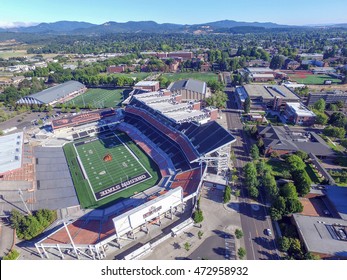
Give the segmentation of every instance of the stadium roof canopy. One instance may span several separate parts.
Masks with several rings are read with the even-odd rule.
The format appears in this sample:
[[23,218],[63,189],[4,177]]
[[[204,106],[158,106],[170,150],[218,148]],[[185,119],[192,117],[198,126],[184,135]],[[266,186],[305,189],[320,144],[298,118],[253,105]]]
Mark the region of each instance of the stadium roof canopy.
[[23,136],[22,132],[18,133],[12,134],[9,135],[3,136],[0,137],[0,174],[3,173],[20,168],[21,167],[22,159]]
[[231,134],[215,121],[213,121],[200,125],[194,122],[189,122],[181,124],[178,128],[183,134],[187,136],[193,145],[200,155],[209,154],[227,145],[236,141],[235,137]]
[[69,81],[62,84],[49,88],[37,93],[27,96],[24,97],[17,101],[17,104],[38,104],[36,105],[50,104],[60,100],[61,99],[69,95],[74,92],[76,92],[86,87],[82,83],[75,81]]
[[206,82],[201,81],[192,79],[188,79],[186,80],[180,80],[172,83],[168,88],[170,91],[174,92],[182,90],[188,90],[194,92],[198,92],[202,94],[206,94],[207,86],[206,87]]

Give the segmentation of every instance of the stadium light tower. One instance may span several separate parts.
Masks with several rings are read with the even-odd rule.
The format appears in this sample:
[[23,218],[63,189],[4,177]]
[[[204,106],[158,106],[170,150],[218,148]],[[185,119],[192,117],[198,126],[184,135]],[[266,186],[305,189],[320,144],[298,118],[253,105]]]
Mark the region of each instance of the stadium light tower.
[[23,198],[23,193],[21,189],[20,190],[19,188],[18,193],[25,207],[28,214],[31,215],[32,215],[32,213],[28,208],[26,203]]

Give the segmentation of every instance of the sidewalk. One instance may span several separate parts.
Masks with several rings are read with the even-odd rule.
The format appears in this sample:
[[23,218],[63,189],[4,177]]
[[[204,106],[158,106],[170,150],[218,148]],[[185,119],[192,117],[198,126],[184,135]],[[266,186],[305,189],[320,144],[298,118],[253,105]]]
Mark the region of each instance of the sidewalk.
[[[193,255],[198,255],[193,253],[198,250],[199,260],[209,255],[209,259],[229,259],[224,254],[228,249],[226,243],[229,236],[234,235],[236,229],[241,229],[241,224],[240,215],[238,209],[239,200],[233,195],[230,202],[226,204],[222,203],[223,191],[217,190],[213,190],[207,187],[203,187],[200,204],[205,220],[201,223],[203,227],[194,226],[177,236],[169,238],[166,243],[161,244],[150,253],[143,258],[147,260],[165,260],[186,259]],[[235,245],[233,250],[235,255],[239,247],[245,247],[243,239],[239,240],[234,238]],[[190,244],[189,252],[185,248],[185,242]],[[204,235],[199,240],[198,233],[200,230]]]
[[14,233],[13,229],[8,225],[10,224],[4,224],[4,222],[2,220],[0,223],[0,256],[1,258],[8,254],[10,250],[13,243],[13,239]]

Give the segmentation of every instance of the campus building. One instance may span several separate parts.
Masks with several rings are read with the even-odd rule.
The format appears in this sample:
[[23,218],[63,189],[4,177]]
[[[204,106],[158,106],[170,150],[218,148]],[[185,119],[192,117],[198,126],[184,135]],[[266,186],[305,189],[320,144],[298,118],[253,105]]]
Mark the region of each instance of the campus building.
[[292,103],[288,102],[290,103],[286,103],[285,112],[284,110],[285,118],[286,118],[288,122],[298,125],[302,125],[309,126],[314,124],[315,122],[316,115],[306,107],[300,103]]
[[24,105],[53,105],[59,103],[63,103],[68,101],[83,93],[87,90],[86,86],[79,82],[75,81],[70,81],[60,84],[31,95],[23,97],[16,102],[17,104]]
[[291,102],[299,102],[300,98],[292,91],[285,86],[277,85],[256,85],[249,84],[236,88],[236,93],[240,103],[243,105],[248,96],[251,101],[251,109],[262,110],[270,109],[277,110],[284,110],[286,103]]

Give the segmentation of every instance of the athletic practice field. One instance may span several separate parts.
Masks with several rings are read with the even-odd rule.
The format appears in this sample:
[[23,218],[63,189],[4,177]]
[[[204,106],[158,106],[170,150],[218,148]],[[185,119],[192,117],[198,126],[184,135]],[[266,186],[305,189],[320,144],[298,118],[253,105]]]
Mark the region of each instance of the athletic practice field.
[[187,72],[183,72],[185,73],[166,73],[162,75],[172,81],[175,81],[183,79],[190,79],[188,78],[204,81],[206,82],[211,81],[218,81],[218,75],[214,73],[210,72],[211,73],[192,72],[191,73]]
[[101,206],[117,199],[129,197],[156,184],[159,178],[156,165],[124,134],[120,132],[109,132],[96,138],[89,138],[69,144],[64,146],[64,149],[77,193],[82,207],[87,208],[93,208]]
[[106,89],[97,88],[93,89],[88,89],[86,93],[82,94],[65,103],[74,105],[72,106],[77,106],[81,108],[85,108],[89,107],[98,109],[102,108],[106,108],[120,106],[120,104],[123,100],[123,93],[124,89]]
[[328,80],[332,81],[332,83],[336,84],[341,82],[339,79],[333,78],[327,75],[323,75],[313,74],[309,72],[299,72],[301,73],[292,74],[288,74],[288,77],[292,80],[297,82],[300,83],[308,85],[324,85],[324,82]]

